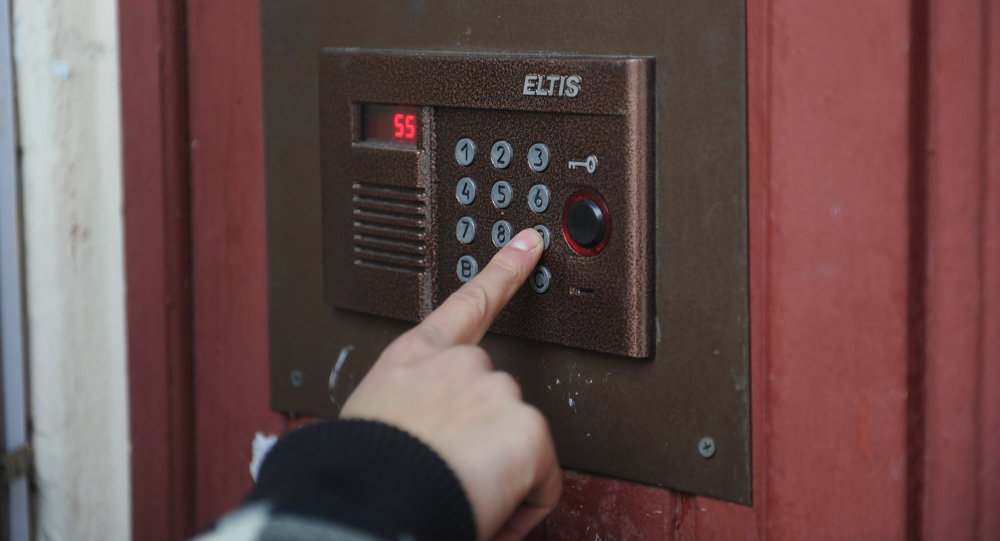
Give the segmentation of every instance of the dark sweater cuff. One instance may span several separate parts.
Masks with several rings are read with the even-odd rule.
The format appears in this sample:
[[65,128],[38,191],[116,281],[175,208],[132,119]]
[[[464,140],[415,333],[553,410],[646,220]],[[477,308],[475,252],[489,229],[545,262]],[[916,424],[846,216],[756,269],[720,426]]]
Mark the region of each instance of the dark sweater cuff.
[[327,520],[369,531],[388,540],[408,535],[420,540],[476,540],[477,532],[471,505],[457,477],[448,465],[426,444],[398,428],[378,422],[359,420],[339,420],[315,423],[293,431],[282,437],[267,456],[248,501],[267,501],[276,513],[286,512]]

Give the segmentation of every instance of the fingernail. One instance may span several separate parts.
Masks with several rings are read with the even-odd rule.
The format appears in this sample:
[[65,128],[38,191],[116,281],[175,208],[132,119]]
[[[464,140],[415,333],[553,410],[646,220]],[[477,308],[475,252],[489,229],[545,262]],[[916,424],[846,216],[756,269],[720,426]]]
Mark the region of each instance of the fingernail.
[[510,245],[519,250],[526,251],[533,251],[542,243],[542,238],[540,234],[533,229],[526,229],[521,232],[511,240]]

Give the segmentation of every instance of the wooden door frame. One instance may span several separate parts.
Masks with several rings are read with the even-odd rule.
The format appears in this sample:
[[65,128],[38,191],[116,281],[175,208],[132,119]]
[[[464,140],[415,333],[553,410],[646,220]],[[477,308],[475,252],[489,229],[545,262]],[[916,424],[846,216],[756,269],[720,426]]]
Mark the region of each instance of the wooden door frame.
[[125,248],[128,337],[133,538],[160,541],[186,539],[195,531],[194,459],[194,411],[191,292],[190,192],[186,15],[186,3],[169,0],[131,0],[118,3],[121,52]]

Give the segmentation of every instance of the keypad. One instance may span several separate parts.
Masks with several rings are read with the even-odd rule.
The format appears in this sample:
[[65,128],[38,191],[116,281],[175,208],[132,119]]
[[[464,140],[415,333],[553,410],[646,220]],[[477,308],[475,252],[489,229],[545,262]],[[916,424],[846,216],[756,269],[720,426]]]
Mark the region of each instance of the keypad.
[[[463,137],[455,145],[455,160],[459,165],[469,167],[467,176],[460,176],[455,186],[455,197],[461,210],[456,222],[456,239],[469,252],[457,254],[456,275],[462,283],[470,279],[479,271],[477,258],[492,257],[483,253],[483,243],[475,243],[478,226],[489,227],[490,236],[489,249],[502,249],[522,228],[533,227],[542,238],[546,254],[553,244],[552,227],[560,227],[562,216],[551,209],[553,194],[547,183],[537,181],[547,178],[556,185],[563,180],[559,175],[566,176],[561,170],[550,167],[556,155],[546,143],[537,141],[520,148],[504,139],[494,140],[490,148],[489,164],[475,166],[474,162],[477,145],[473,138]],[[529,289],[539,294],[549,291],[555,278],[552,271],[543,258],[541,264],[534,270],[527,281]],[[490,187],[488,203],[476,200],[479,184]]]

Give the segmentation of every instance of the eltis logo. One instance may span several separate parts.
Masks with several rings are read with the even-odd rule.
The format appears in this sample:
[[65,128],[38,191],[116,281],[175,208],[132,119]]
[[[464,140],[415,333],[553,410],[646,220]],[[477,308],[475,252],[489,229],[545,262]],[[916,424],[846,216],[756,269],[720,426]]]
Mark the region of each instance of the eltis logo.
[[580,92],[581,77],[577,75],[542,75],[530,74],[525,76],[523,88],[523,95],[530,96],[543,96],[564,97],[575,98]]

